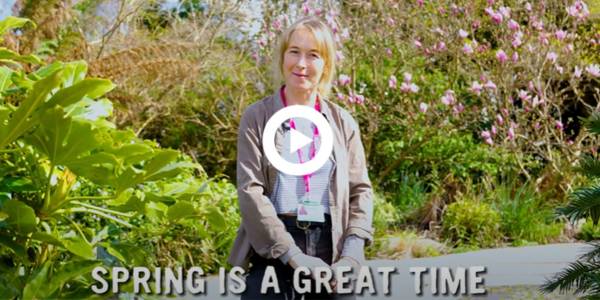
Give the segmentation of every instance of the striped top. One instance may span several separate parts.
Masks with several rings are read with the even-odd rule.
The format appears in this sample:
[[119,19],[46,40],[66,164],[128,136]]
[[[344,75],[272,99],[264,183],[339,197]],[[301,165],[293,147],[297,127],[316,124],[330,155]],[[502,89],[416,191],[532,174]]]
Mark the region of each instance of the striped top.
[[[278,214],[297,214],[297,207],[300,199],[306,194],[303,176],[289,175],[278,171],[273,193],[271,199]],[[319,201],[323,207],[325,213],[330,214],[329,203],[329,185],[334,162],[330,158],[320,169],[313,173],[310,179],[310,187],[309,198],[313,201]],[[283,136],[282,153],[279,154],[287,161],[293,163],[300,163],[299,156],[297,151],[290,153],[290,140],[291,132],[289,129],[289,120],[284,123],[285,130]],[[294,118],[296,130],[309,138],[313,138],[313,130],[314,126],[310,120],[302,118]],[[301,148],[302,156],[302,161],[306,162],[310,160],[309,154],[311,143],[310,143]],[[321,141],[321,136],[314,138],[316,153],[320,149]]]

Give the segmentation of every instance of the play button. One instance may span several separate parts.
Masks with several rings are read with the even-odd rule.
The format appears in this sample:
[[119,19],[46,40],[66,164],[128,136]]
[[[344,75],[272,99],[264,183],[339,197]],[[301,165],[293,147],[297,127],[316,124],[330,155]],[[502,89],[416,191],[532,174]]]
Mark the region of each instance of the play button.
[[290,153],[294,153],[295,152],[299,149],[312,142],[312,140],[305,135],[301,133],[293,128],[291,128],[290,131]]
[[[266,157],[273,165],[278,170],[286,174],[299,176],[313,173],[322,167],[327,161],[333,149],[333,134],[332,130],[324,116],[312,107],[301,105],[292,105],[284,108],[276,112],[268,121],[263,132],[262,142]],[[321,146],[313,159],[303,163],[291,163],[282,158],[275,146],[275,134],[282,123],[293,118],[304,118],[309,120],[317,127],[321,140]],[[294,129],[290,127],[290,151],[294,152],[312,142],[310,138]]]

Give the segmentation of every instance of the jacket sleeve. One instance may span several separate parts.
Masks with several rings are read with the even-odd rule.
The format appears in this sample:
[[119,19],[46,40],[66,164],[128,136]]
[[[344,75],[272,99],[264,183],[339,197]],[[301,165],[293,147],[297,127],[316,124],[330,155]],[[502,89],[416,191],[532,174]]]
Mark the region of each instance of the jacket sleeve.
[[263,154],[258,123],[254,111],[258,107],[252,106],[246,110],[241,120],[238,133],[237,148],[237,191],[242,223],[251,245],[255,252],[261,256],[269,259],[277,258],[295,246],[293,238],[286,230],[284,225],[278,217],[274,207],[269,198],[265,195],[266,181],[262,156]]
[[349,226],[345,236],[355,235],[366,240],[366,246],[371,243],[373,239],[373,229],[372,225],[373,213],[373,195],[372,186],[368,176],[365,154],[361,139],[359,128],[357,122],[350,116],[350,134],[348,139],[349,177]]

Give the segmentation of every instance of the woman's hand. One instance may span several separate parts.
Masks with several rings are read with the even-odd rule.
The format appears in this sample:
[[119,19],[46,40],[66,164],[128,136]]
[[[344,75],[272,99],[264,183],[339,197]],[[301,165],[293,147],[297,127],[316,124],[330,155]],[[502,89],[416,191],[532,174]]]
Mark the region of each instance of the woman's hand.
[[315,278],[316,274],[316,269],[319,268],[323,269],[328,268],[332,268],[328,264],[321,259],[317,257],[310,256],[303,253],[300,253],[293,256],[289,259],[288,264],[294,269],[301,267],[305,267],[309,269],[313,278]]
[[340,267],[350,267],[350,272],[343,272],[350,275],[350,283],[353,285],[356,278],[358,272],[361,266],[358,261],[348,256],[343,256],[335,263],[331,267],[334,273],[334,279],[332,279],[331,284],[333,291],[337,291],[336,287],[337,287],[338,278],[335,278],[337,274],[337,269]]

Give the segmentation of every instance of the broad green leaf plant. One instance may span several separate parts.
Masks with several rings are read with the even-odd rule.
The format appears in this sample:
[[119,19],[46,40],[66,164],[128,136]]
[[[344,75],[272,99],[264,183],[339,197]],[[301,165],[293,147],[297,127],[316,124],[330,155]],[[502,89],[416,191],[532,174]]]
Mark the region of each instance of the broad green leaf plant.
[[[149,265],[159,260],[145,259],[149,252],[128,239],[151,244],[148,236],[155,233],[154,239],[167,229],[183,222],[191,222],[202,230],[204,237],[210,238],[209,230],[216,231],[213,224],[221,228],[234,225],[222,214],[234,215],[227,202],[207,207],[218,196],[207,194],[207,187],[221,184],[208,181],[200,166],[178,151],[162,149],[154,142],[140,139],[130,130],[119,130],[107,119],[112,114],[112,103],[104,96],[116,86],[107,79],[86,77],[87,65],[84,61],[60,62],[45,65],[34,55],[24,56],[0,46],[0,299],[88,298],[93,295],[89,287],[93,282],[89,272],[98,265],[115,266]],[[31,23],[25,19],[9,17],[0,22],[0,36]],[[229,237],[217,244],[222,248],[228,247]]]

